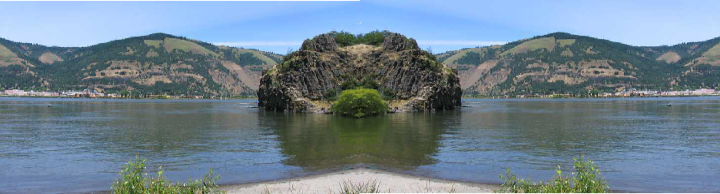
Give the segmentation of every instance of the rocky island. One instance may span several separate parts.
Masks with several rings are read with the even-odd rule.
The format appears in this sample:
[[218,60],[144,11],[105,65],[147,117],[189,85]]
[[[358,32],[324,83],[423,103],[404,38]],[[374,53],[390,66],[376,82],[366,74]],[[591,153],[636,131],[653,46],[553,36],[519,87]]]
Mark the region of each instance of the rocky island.
[[[386,101],[389,109],[401,111],[429,111],[453,109],[460,106],[462,93],[457,71],[451,69],[440,62],[430,53],[419,48],[415,40],[396,33],[375,31],[367,34],[348,38],[348,33],[333,32],[319,35],[304,42],[299,50],[288,55],[278,64],[263,73],[257,95],[259,99],[259,106],[271,111],[312,112],[328,110],[332,107],[332,101],[344,90],[356,88],[365,88],[376,89]],[[345,41],[349,39],[365,41]]]

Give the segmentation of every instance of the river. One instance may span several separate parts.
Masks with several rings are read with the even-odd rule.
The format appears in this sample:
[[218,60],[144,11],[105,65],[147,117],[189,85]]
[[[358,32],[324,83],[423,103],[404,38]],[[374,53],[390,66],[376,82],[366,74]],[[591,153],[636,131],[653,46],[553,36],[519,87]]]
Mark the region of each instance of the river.
[[548,99],[465,99],[460,110],[429,113],[401,113],[358,119],[322,114],[269,112],[258,109],[254,100],[143,100],[0,98],[0,193],[55,192],[87,192],[109,190],[122,165],[138,156],[147,160],[149,173],[154,172],[160,165],[170,179],[178,181],[202,177],[210,168],[221,177],[221,184],[249,183],[315,174],[358,167],[373,168],[414,175],[479,183],[500,183],[498,176],[510,168],[520,177],[542,180],[552,178],[558,165],[569,174],[572,169],[572,159],[582,156],[594,161],[613,190],[640,192],[720,192],[720,129],[720,97],[688,97],[681,98]]

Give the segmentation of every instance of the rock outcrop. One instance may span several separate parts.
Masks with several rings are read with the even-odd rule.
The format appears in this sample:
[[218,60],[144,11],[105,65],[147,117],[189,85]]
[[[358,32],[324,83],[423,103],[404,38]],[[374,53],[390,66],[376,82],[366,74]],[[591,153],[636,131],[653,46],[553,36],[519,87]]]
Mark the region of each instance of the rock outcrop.
[[461,90],[457,73],[435,60],[433,55],[420,49],[415,41],[397,33],[389,33],[385,38],[381,46],[375,46],[360,44],[339,48],[333,37],[328,34],[323,34],[304,42],[300,50],[285,57],[284,61],[264,73],[258,91],[259,105],[267,110],[300,112],[305,111],[312,111],[330,108],[331,102],[327,100],[349,86],[360,82],[374,87],[384,95],[392,99],[389,103],[391,108],[396,108],[407,111],[411,110],[424,111],[453,109],[460,106]]

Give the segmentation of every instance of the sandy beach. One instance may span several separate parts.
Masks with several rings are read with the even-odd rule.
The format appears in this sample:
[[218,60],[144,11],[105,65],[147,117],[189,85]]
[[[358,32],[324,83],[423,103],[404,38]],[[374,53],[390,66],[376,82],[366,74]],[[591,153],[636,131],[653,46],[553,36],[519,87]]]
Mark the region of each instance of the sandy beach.
[[355,184],[375,181],[378,183],[380,192],[391,193],[490,193],[499,188],[499,185],[469,183],[436,179],[414,176],[400,174],[377,170],[363,168],[336,172],[306,177],[295,178],[283,180],[257,183],[222,186],[221,189],[226,191],[231,194],[249,194],[253,193],[292,194],[300,193],[309,194],[319,194],[338,193],[343,183],[350,183]]

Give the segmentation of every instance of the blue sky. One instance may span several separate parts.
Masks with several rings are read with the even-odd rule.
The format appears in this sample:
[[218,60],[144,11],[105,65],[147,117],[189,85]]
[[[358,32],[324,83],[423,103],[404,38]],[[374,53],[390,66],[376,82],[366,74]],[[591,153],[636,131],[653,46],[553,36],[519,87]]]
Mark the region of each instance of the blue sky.
[[422,48],[432,47],[435,52],[507,42],[560,31],[601,38],[633,45],[653,46],[705,40],[720,36],[720,1],[628,1],[529,1],[386,1],[362,0],[358,2],[0,2],[0,37],[15,41],[55,46],[85,46],[129,37],[161,32],[177,35],[212,43],[265,50],[283,54],[289,49],[297,49],[303,40],[318,34],[334,30],[343,30],[355,33],[362,33],[377,29],[399,32],[416,39]]

